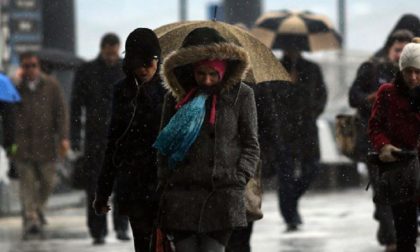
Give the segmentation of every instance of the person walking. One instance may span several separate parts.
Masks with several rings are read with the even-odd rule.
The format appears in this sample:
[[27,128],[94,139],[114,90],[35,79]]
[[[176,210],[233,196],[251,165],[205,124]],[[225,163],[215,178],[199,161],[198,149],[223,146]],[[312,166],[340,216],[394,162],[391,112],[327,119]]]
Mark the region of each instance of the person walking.
[[117,184],[115,198],[119,207],[119,213],[128,216],[134,239],[135,251],[140,252],[149,251],[150,240],[158,207],[159,195],[156,191],[157,185],[157,159],[156,150],[151,147],[159,132],[163,99],[166,92],[162,84],[159,74],[161,50],[159,42],[154,32],[146,28],[138,28],[130,33],[125,43],[125,56],[123,60],[123,69],[125,77],[114,86],[111,117],[108,136],[108,141],[102,166],[96,185],[96,194],[93,206],[97,214],[106,214],[109,209],[108,200],[113,190],[113,186]]
[[[111,111],[112,95],[113,87],[116,82],[123,78],[122,64],[119,56],[120,42],[118,36],[112,33],[107,33],[102,38],[100,44],[100,52],[97,58],[80,66],[75,75],[71,98],[71,141],[72,149],[76,151],[82,151],[84,156],[83,161],[84,172],[83,176],[87,176],[86,181],[85,189],[87,197],[87,222],[90,234],[93,239],[93,244],[104,244],[107,233],[107,220],[105,215],[97,216],[92,206],[95,196],[96,182],[101,168],[105,152],[107,137],[107,133]],[[114,201],[113,222],[117,239],[125,241],[130,239],[127,233],[128,229],[128,218],[119,214],[118,207],[118,202]],[[82,131],[84,131],[84,145],[82,149],[81,138]],[[82,123],[83,117],[85,118],[84,126]]]
[[20,55],[21,79],[17,86],[22,101],[14,106],[15,115],[14,138],[17,147],[16,154],[12,157],[18,171],[20,182],[20,198],[22,206],[23,224],[23,239],[30,238],[34,235],[42,235],[44,226],[46,224],[45,213],[47,201],[54,187],[54,180],[56,173],[55,162],[59,153],[62,157],[69,150],[70,144],[68,138],[68,115],[62,92],[59,83],[51,77],[46,75],[41,72],[39,56],[32,52],[25,52]]
[[298,226],[302,224],[302,219],[298,210],[298,202],[300,198],[307,190],[319,171],[319,163],[320,155],[318,135],[316,120],[324,110],[327,100],[327,90],[325,85],[320,67],[316,64],[303,58],[299,49],[290,46],[284,49],[284,56],[280,61],[289,73],[291,77],[292,84],[289,91],[290,96],[288,104],[293,104],[294,107],[288,107],[292,112],[287,113],[290,117],[289,125],[293,125],[293,128],[285,127],[280,134],[283,141],[279,154],[277,173],[279,186],[278,191],[279,203],[281,214],[287,225],[286,231],[294,231],[298,230]]
[[[399,70],[396,75],[395,80],[390,84],[384,84],[380,86],[372,110],[368,126],[369,134],[369,138],[372,143],[374,150],[378,151],[380,162],[389,163],[398,161],[398,154],[403,149],[420,151],[420,55],[420,44],[410,43],[404,47],[399,60]],[[417,225],[417,217],[418,199],[418,195],[408,195],[407,199],[391,205],[392,213],[396,234],[397,252],[412,252],[416,251]],[[418,194],[418,177],[413,180],[416,191],[412,193]],[[395,191],[401,190],[399,188],[388,188],[388,190]],[[408,185],[400,183],[395,186],[403,187]],[[416,169],[418,169],[418,159],[416,159],[417,165]]]
[[162,130],[154,145],[159,150],[159,182],[162,193],[159,211],[159,227],[173,235],[176,251],[219,252],[224,250],[233,229],[247,226],[244,192],[248,180],[254,175],[259,159],[258,126],[255,101],[252,89],[240,81],[248,69],[249,61],[247,53],[240,47],[227,42],[215,29],[205,27],[193,29],[185,38],[180,48],[168,56],[164,61],[162,71],[166,87],[170,92],[165,98],[165,103],[162,119]]
[[[373,57],[367,61],[361,64],[357,72],[356,77],[349,91],[349,102],[350,106],[357,109],[357,123],[356,127],[357,131],[356,147],[354,156],[355,161],[366,162],[368,151],[372,149],[368,140],[368,122],[370,115],[372,106],[376,98],[378,88],[383,84],[392,82],[398,71],[398,63],[403,47],[412,40],[413,36],[411,32],[407,30],[397,30],[390,35],[385,44],[384,48],[385,56]],[[377,239],[380,244],[385,246],[387,251],[391,251],[395,250],[396,242],[394,226],[392,219],[392,212],[390,207],[382,204],[375,203],[374,218],[380,223],[377,232]],[[370,178],[373,186],[373,191],[375,191],[376,182],[375,177],[371,174]],[[367,169],[371,172],[373,168],[369,167]]]

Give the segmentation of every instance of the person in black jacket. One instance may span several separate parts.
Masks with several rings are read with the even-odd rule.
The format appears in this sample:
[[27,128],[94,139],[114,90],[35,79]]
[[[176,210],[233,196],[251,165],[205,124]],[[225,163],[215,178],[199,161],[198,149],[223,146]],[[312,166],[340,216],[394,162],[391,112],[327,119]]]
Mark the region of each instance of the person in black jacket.
[[[97,58],[81,66],[76,73],[72,92],[71,103],[71,141],[73,150],[78,151],[82,150],[84,153],[83,167],[87,177],[85,187],[87,195],[87,220],[90,233],[94,240],[94,244],[104,244],[107,233],[107,225],[106,216],[97,216],[91,206],[94,199],[96,181],[102,165],[106,144],[107,132],[111,110],[113,84],[123,78],[123,74],[121,60],[119,56],[120,42],[118,36],[112,33],[108,33],[103,36],[100,45],[100,53]],[[118,239],[123,240],[130,240],[127,234],[128,226],[128,220],[126,216],[119,215],[118,211],[118,204],[114,204],[116,211],[113,211],[113,219],[114,227]],[[83,149],[81,143],[81,134],[83,129],[85,133],[84,144]],[[84,115],[86,124],[82,125],[82,119]]]
[[149,251],[150,239],[158,207],[159,196],[156,191],[157,185],[157,152],[152,146],[159,132],[162,108],[165,92],[159,74],[159,70],[161,51],[158,39],[152,30],[144,28],[138,28],[129,34],[125,46],[125,57],[123,63],[125,78],[116,85],[114,90],[112,114],[108,136],[108,142],[101,172],[97,183],[96,196],[93,206],[98,214],[104,214],[110,209],[108,202],[114,183],[118,184],[116,197],[120,208],[120,213],[128,215],[133,234],[136,252]]
[[315,178],[319,170],[320,151],[316,121],[323,111],[327,101],[327,90],[320,67],[315,63],[307,60],[302,57],[299,49],[292,46],[284,49],[284,56],[281,60],[281,62],[291,76],[292,82],[288,103],[293,105],[287,108],[292,116],[289,116],[289,123],[293,128],[282,127],[280,135],[283,141],[282,145],[279,150],[278,161],[278,175],[279,187],[278,191],[280,210],[283,217],[287,225],[286,231],[295,231],[302,222],[301,216],[298,211],[298,203],[299,199],[305,192]]
[[[377,91],[382,84],[392,82],[398,71],[398,61],[403,48],[413,38],[413,34],[407,30],[396,30],[390,35],[385,44],[383,55],[375,56],[367,61],[362,63],[357,72],[356,77],[349,91],[349,102],[350,106],[357,109],[358,122],[356,126],[357,133],[355,154],[354,159],[361,162],[366,162],[367,153],[371,148],[368,138],[368,121],[371,114],[371,109],[376,97]],[[391,208],[390,206],[375,203],[374,217],[379,223],[377,234],[377,241],[386,247],[387,251],[392,251],[395,247],[396,240]],[[376,183],[375,176],[371,176],[372,187],[375,192]],[[367,170],[372,171],[369,166]]]
[[367,124],[370,116],[372,105],[376,98],[377,91],[380,85],[384,83],[389,83],[394,79],[396,74],[398,71],[398,61],[401,53],[404,46],[412,40],[413,34],[407,30],[397,30],[388,38],[384,46],[386,55],[382,56],[375,56],[361,64],[357,72],[356,77],[349,91],[349,102],[350,106],[357,109],[360,125],[358,132],[359,135],[355,158],[360,161],[364,161],[368,150]]

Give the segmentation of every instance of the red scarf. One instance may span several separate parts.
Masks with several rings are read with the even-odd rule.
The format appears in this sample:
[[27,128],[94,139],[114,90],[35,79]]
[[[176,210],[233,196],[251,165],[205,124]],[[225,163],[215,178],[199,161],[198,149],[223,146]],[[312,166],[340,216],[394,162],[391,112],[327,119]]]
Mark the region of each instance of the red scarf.
[[[210,113],[209,123],[213,126],[215,125],[216,117],[216,110],[217,96],[218,95],[214,94],[212,96],[212,103]],[[176,104],[175,108],[178,110],[191,99],[192,96],[196,93],[197,89],[197,87],[193,88],[192,88],[182,100]]]

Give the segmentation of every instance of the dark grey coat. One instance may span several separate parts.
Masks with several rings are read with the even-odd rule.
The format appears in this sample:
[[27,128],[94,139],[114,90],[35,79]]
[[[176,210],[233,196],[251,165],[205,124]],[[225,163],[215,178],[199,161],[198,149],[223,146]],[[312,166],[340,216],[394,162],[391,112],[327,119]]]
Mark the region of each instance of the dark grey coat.
[[212,57],[230,60],[228,69],[222,82],[223,88],[218,98],[215,128],[211,127],[208,122],[208,112],[199,135],[189,151],[186,158],[171,172],[166,165],[166,157],[159,156],[159,180],[164,189],[161,200],[160,209],[161,226],[168,229],[198,232],[207,232],[230,229],[247,225],[244,197],[245,186],[249,178],[254,174],[259,158],[259,145],[257,135],[257,118],[255,101],[252,89],[240,81],[248,66],[248,57],[245,51],[239,47],[231,44],[224,43],[193,47],[183,48],[176,51],[165,60],[162,71],[167,89],[173,94],[166,97],[163,113],[162,125],[165,126],[174,113],[176,100],[180,100],[188,90],[174,73],[174,69],[191,64],[200,60]]

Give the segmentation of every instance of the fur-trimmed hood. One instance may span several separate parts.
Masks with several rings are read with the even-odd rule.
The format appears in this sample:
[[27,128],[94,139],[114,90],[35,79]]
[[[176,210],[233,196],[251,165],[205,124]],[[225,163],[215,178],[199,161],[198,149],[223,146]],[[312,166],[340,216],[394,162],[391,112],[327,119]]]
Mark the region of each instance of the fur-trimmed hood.
[[249,57],[246,51],[242,48],[232,43],[224,42],[220,43],[213,43],[202,45],[183,47],[169,54],[164,60],[161,71],[161,75],[166,89],[179,101],[195,83],[193,79],[193,63],[206,59],[220,59],[229,61],[226,71],[221,84],[223,87],[222,92],[229,89],[240,82],[245,76],[248,70],[250,63]]

